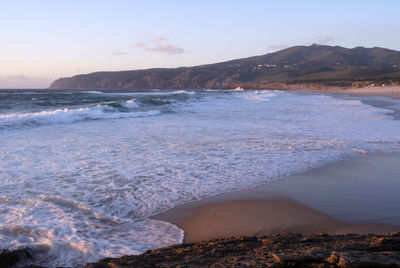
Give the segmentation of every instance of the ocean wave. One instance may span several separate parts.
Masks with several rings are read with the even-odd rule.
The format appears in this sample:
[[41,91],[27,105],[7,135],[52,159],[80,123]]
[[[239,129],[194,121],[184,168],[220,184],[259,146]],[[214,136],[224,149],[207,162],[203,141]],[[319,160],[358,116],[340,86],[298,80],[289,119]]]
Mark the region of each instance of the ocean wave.
[[83,93],[94,94],[105,94],[103,92],[97,91],[83,91]]
[[90,91],[83,91],[83,93],[92,94],[104,95],[115,96],[128,96],[147,95],[153,96],[164,95],[175,95],[182,94],[191,95],[195,95],[196,93],[195,91],[177,90],[175,91],[171,91],[163,92],[159,91],[137,92],[110,92]]
[[[67,108],[29,113],[16,114],[18,113],[10,114],[0,115],[0,128],[11,128],[38,125],[61,124],[68,124],[80,121],[87,120],[113,119],[128,118],[152,116],[158,115],[162,112],[158,110],[142,111],[122,111],[115,105],[111,104],[105,105],[98,104],[95,106],[76,108]],[[132,100],[118,105],[123,107],[132,109],[139,106]]]
[[194,91],[190,91],[180,90],[176,90],[178,91],[174,91],[170,94],[183,94],[194,95],[197,93]]
[[134,101],[136,100],[133,99],[129,100],[123,103],[122,104],[123,107],[131,109],[137,108],[140,106]]
[[240,97],[246,100],[253,101],[270,101],[270,98],[273,97],[277,96],[277,94],[278,93],[267,90],[265,90],[261,91],[247,92],[243,94],[240,94]]

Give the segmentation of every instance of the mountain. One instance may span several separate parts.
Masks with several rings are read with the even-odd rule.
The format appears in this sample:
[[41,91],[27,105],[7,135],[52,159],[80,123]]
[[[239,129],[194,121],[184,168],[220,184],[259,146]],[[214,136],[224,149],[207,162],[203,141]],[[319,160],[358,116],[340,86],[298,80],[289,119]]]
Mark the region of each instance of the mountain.
[[374,84],[400,84],[400,52],[378,47],[370,48],[358,47],[350,49],[338,46],[314,45],[308,46],[296,46],[281,50],[273,53],[219,63],[191,67],[169,68],[159,68],[140,70],[108,72],[99,72],[58,79],[51,84],[50,88],[59,89],[103,89],[107,88],[142,89],[185,89],[208,88],[284,88],[332,86],[343,87],[359,87]]

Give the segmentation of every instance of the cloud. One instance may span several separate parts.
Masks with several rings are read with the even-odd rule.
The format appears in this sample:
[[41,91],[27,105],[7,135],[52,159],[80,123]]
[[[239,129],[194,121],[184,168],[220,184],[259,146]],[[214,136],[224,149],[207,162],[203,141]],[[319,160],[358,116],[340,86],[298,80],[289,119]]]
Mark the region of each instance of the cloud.
[[145,47],[148,45],[143,42],[136,42],[132,45],[135,47]]
[[39,78],[29,77],[22,75],[0,75],[0,88],[13,89],[18,88],[23,89],[27,88],[31,89],[38,88],[47,88],[53,80],[54,79],[46,78]]
[[157,52],[169,54],[171,55],[176,54],[182,54],[184,51],[184,49],[183,49],[171,44],[168,44],[164,45],[158,45],[154,47],[149,47],[144,49],[147,51]]
[[272,45],[267,47],[268,51],[269,50],[275,51],[284,49],[288,47],[289,46],[282,44],[278,44],[280,45]]
[[124,55],[129,54],[127,52],[117,51],[113,52],[112,51],[112,55]]
[[156,52],[163,53],[171,55],[181,54],[184,53],[184,49],[172,44],[166,42],[168,39],[162,36],[157,36],[149,41],[148,43],[142,42],[137,42],[133,44],[134,47],[141,48],[145,51],[152,52]]
[[150,41],[156,42],[160,42],[167,41],[167,38],[166,38],[162,36],[158,36],[154,38]]
[[312,43],[314,44],[325,45],[330,43],[336,40],[332,37],[326,36],[319,36],[317,37],[316,37],[314,41]]

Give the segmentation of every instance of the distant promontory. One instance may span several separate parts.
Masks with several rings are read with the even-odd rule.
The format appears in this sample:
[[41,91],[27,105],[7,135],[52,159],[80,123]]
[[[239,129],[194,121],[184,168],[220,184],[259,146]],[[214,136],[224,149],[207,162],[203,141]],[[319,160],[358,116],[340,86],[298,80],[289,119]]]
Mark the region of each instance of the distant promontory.
[[357,87],[391,85],[400,85],[400,52],[393,50],[378,47],[370,48],[358,47],[350,49],[338,46],[313,45],[309,46],[296,46],[281,50],[273,53],[219,63],[191,67],[169,68],[159,68],[139,70],[108,72],[99,72],[58,79],[51,84],[50,88],[55,89],[194,89],[207,88],[214,89],[223,88],[227,89],[239,87],[257,89],[287,89],[333,87]]

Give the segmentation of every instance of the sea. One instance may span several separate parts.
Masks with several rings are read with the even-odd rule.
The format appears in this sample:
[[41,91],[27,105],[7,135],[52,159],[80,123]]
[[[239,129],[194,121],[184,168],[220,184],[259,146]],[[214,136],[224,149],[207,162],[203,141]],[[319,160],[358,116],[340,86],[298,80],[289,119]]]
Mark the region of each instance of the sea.
[[359,100],[339,98],[327,95],[271,90],[166,90],[129,91],[117,89],[96,91],[48,90],[0,90],[0,249],[14,249],[29,248],[36,256],[35,264],[53,267],[62,266],[79,266],[105,257],[138,254],[147,250],[183,242],[183,231],[170,223],[154,220],[149,217],[184,203],[232,191],[261,185],[340,160],[365,154],[398,151],[400,147],[400,122],[391,116],[393,111],[368,105]]

